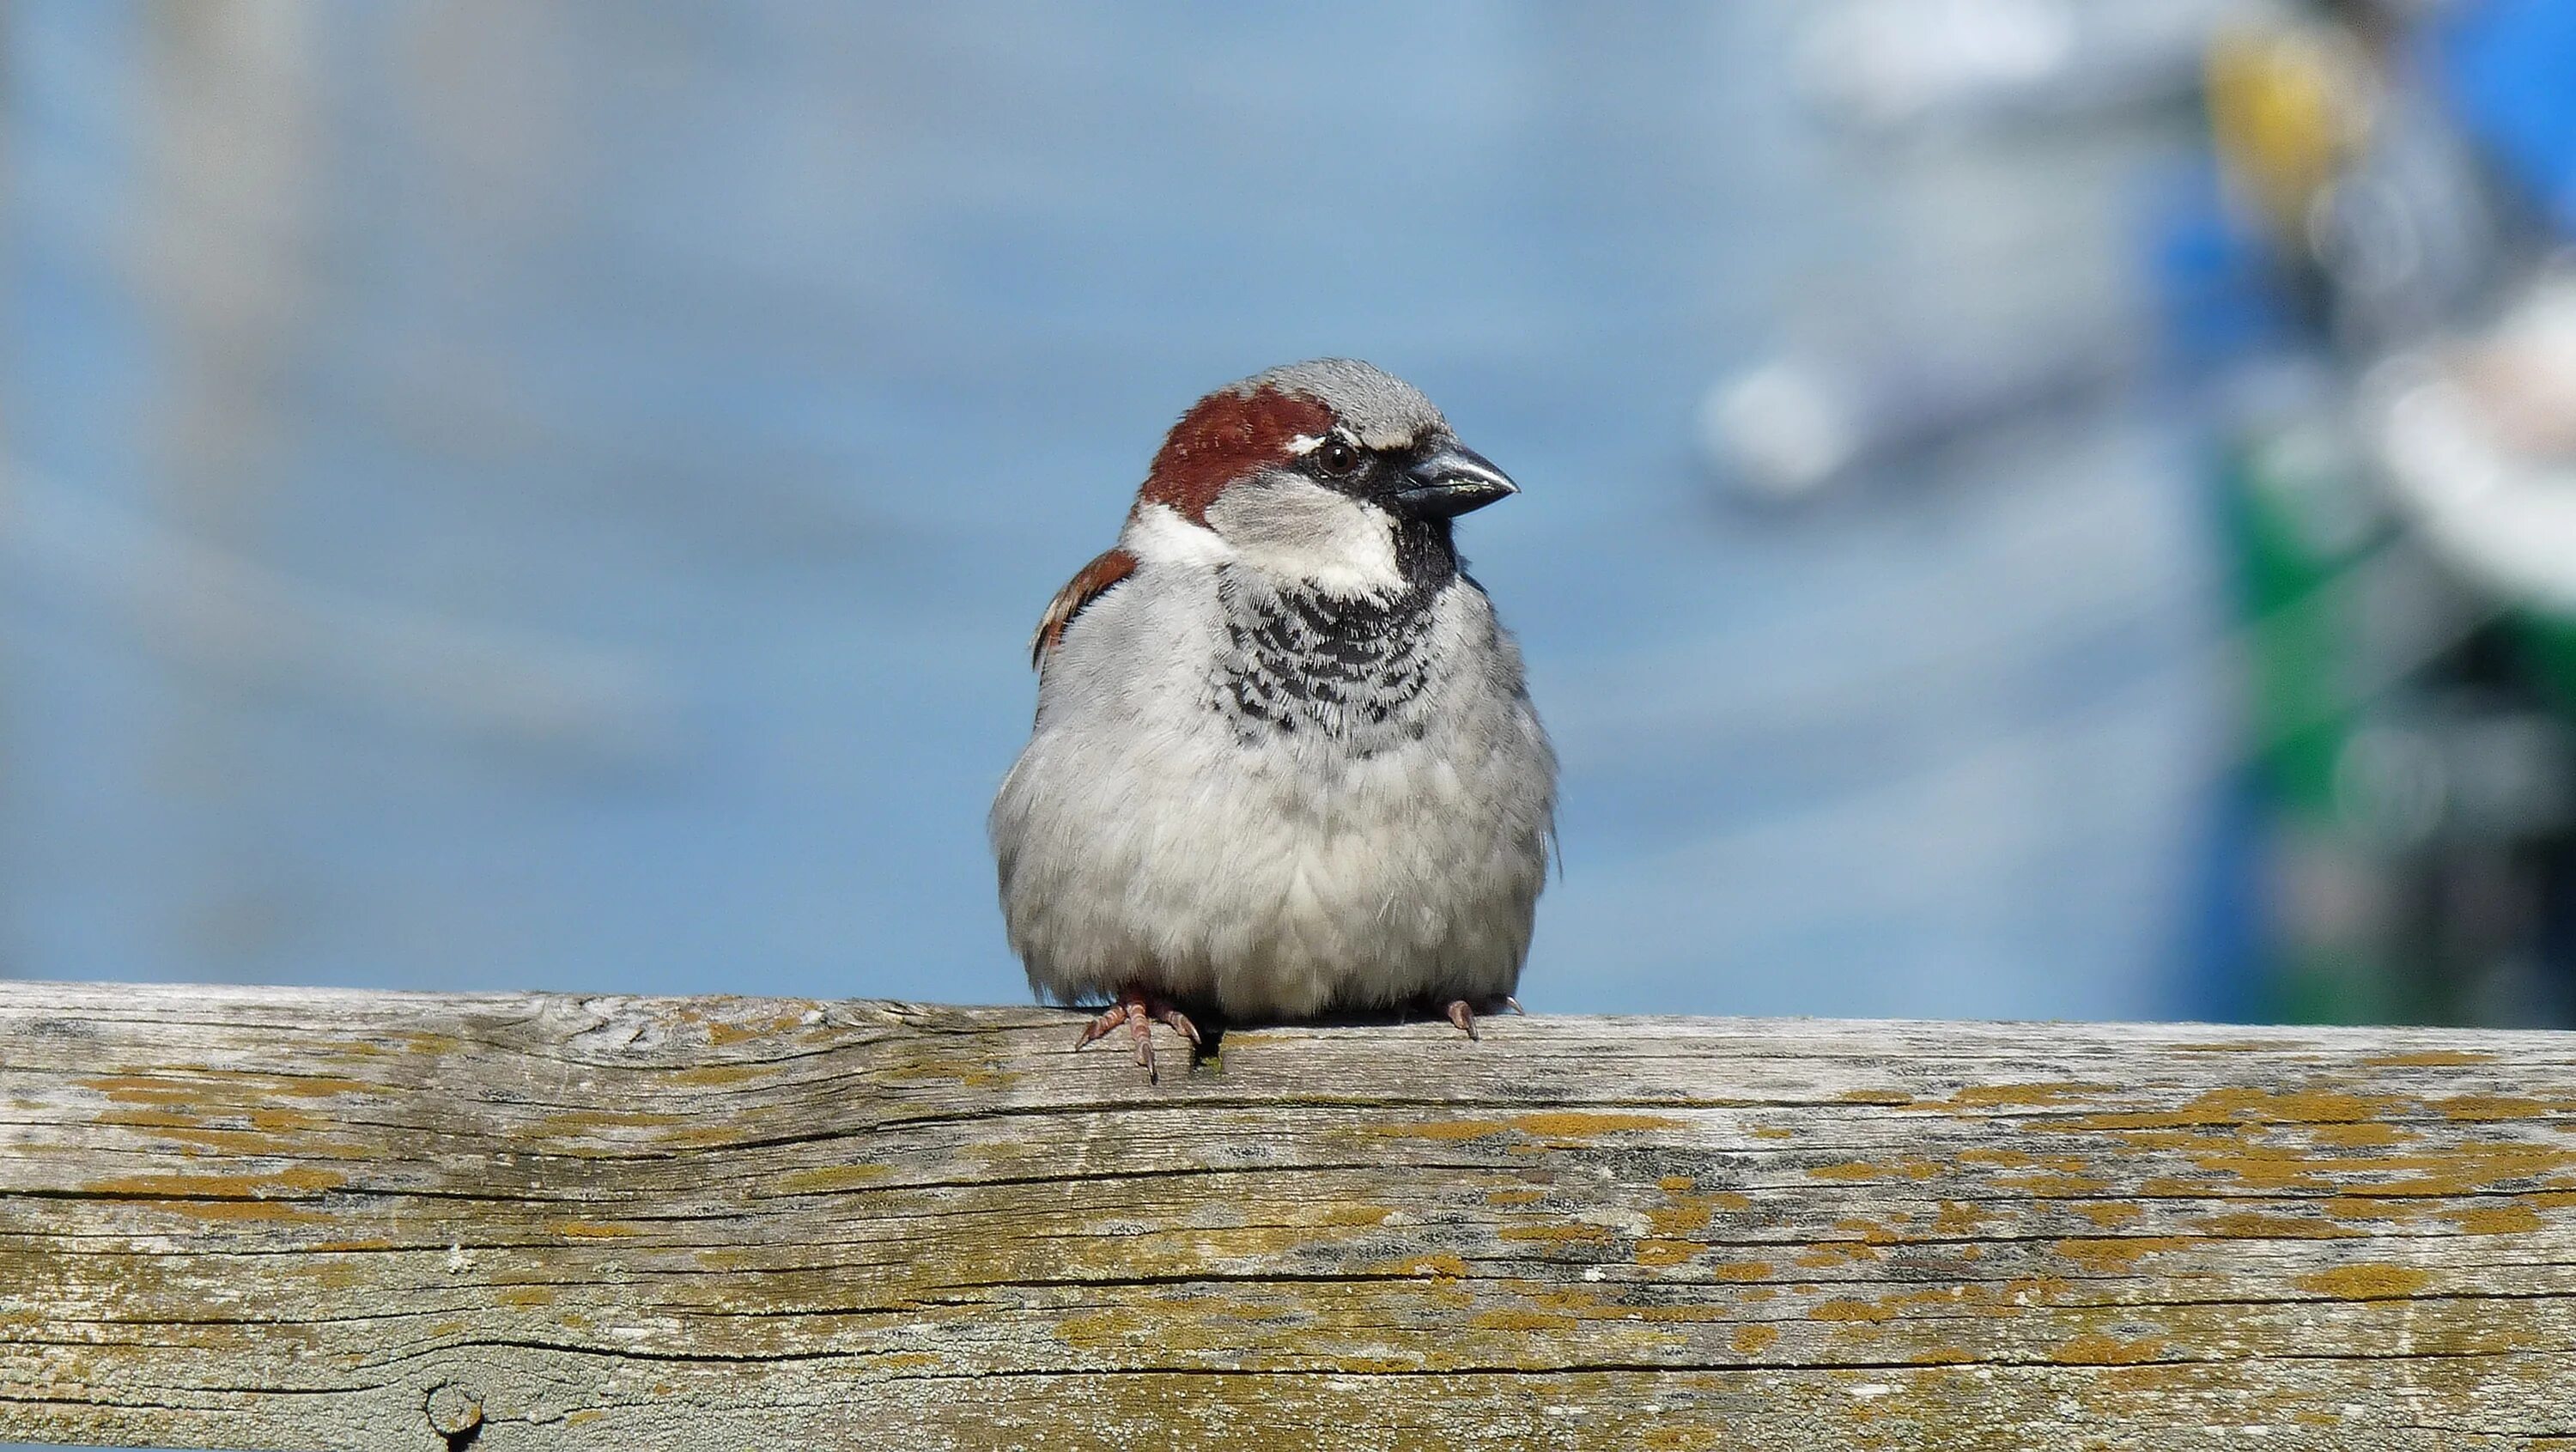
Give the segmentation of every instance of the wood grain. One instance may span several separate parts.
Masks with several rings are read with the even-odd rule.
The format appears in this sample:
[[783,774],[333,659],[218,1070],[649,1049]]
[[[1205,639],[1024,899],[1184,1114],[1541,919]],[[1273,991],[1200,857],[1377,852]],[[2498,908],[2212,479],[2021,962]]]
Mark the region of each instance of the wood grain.
[[1152,1088],[1109,1046],[1070,1055],[1075,1014],[886,1004],[0,983],[0,1435],[72,1442],[259,1448],[1251,1447],[2576,1449],[2576,1034],[1688,1019],[1504,1019],[1473,1045],[1443,1025],[1237,1030],[1216,1063]]

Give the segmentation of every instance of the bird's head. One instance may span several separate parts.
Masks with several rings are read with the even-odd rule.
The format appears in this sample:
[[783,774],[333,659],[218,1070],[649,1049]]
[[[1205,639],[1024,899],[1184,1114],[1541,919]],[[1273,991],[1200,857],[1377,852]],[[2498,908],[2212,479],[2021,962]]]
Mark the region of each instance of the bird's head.
[[1234,562],[1257,568],[1280,582],[1347,596],[1400,589],[1413,580],[1424,549],[1450,562],[1449,521],[1517,492],[1512,482],[1489,461],[1460,444],[1441,413],[1416,388],[1364,362],[1326,358],[1272,369],[1213,392],[1198,401],[1170,431],[1138,496],[1138,516],[1168,510],[1171,524],[1212,532]]

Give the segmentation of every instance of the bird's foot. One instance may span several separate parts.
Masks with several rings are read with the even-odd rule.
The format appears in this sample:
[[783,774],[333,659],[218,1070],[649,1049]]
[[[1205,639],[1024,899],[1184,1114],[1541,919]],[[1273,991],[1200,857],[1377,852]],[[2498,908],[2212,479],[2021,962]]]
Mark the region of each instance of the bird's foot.
[[1505,1012],[1525,1015],[1526,1011],[1513,996],[1502,995],[1475,1003],[1465,999],[1451,1000],[1445,1011],[1447,1019],[1471,1040],[1480,1040],[1481,1036],[1475,1026],[1475,1020],[1478,1015],[1490,1016]]
[[1073,1047],[1077,1052],[1125,1023],[1134,1039],[1136,1063],[1147,1070],[1149,1083],[1159,1083],[1159,1073],[1151,1036],[1151,1025],[1159,1020],[1180,1034],[1196,1052],[1202,1042],[1198,1029],[1183,1012],[1166,999],[1137,988],[1121,992],[1118,1001],[1088,1024]]

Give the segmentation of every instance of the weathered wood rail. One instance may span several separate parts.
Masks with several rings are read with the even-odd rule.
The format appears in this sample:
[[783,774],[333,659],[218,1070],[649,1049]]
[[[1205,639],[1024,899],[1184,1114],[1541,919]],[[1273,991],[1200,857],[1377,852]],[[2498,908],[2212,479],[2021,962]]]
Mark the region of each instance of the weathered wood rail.
[[1220,1062],[1150,1088],[1117,1051],[1069,1055],[1070,1014],[892,1004],[0,984],[0,1435],[70,1442],[270,1448],[1352,1447],[2422,1449],[2576,1447],[2576,1034],[1658,1019],[1505,1019],[1476,1045],[1444,1026],[1238,1030]]

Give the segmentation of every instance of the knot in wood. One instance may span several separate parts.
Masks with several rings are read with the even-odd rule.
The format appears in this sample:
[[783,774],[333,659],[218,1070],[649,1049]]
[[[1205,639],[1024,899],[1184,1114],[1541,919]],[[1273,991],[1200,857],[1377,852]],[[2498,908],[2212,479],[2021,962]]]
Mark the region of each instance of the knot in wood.
[[431,1389],[426,1398],[425,1409],[428,1420],[441,1435],[453,1438],[476,1429],[482,1421],[482,1400],[474,1391],[457,1383],[447,1381]]

